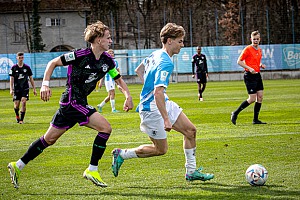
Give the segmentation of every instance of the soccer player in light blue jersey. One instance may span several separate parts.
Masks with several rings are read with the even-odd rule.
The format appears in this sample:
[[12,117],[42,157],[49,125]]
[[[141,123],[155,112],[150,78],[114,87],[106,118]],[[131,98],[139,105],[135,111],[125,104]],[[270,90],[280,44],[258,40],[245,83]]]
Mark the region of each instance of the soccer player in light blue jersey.
[[[99,113],[100,112],[102,112],[102,109],[104,105],[110,101],[112,112],[115,113],[119,112],[115,107],[115,82],[111,76],[107,73],[101,80],[99,84],[99,88],[101,88],[104,80],[105,86],[108,93],[108,94],[101,103],[97,105]],[[107,52],[114,60],[116,70],[120,73],[120,72],[119,68],[118,63],[114,58],[114,51],[113,49],[109,49]]]
[[113,157],[112,170],[115,177],[117,177],[121,166],[126,159],[137,158],[143,158],[163,155],[166,154],[168,148],[167,137],[167,133],[173,129],[183,134],[184,138],[183,146],[186,160],[185,166],[186,170],[185,178],[189,181],[200,180],[205,181],[214,178],[214,174],[201,173],[202,167],[197,169],[196,164],[196,158],[195,154],[196,148],[196,128],[193,124],[183,112],[181,108],[174,102],[170,100],[166,93],[166,90],[169,84],[169,80],[174,68],[174,65],[171,59],[172,56],[179,53],[181,48],[184,47],[184,40],[185,32],[184,28],[173,23],[168,23],[161,29],[160,36],[162,44],[162,49],[155,51],[142,62],[135,71],[141,79],[144,84],[140,96],[140,102],[138,108],[141,120],[140,129],[147,134],[152,142],[152,144],[148,144],[142,145],[136,148],[128,149],[121,149],[117,148],[112,151]]

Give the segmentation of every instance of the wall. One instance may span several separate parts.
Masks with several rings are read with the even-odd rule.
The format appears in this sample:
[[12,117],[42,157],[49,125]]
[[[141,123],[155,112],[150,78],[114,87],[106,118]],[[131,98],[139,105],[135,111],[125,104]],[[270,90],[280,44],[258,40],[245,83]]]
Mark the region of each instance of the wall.
[[[78,48],[85,47],[86,43],[83,37],[83,33],[86,27],[86,20],[84,16],[80,16],[78,12],[74,12],[68,11],[69,12],[64,12],[56,11],[58,12],[39,13],[41,18],[40,20],[41,26],[42,35],[43,43],[46,44],[45,51],[49,51],[56,46],[61,45],[67,45],[73,48]],[[23,15],[19,13],[10,13],[0,14],[0,44],[0,54],[7,54],[20,51],[28,52],[25,39],[22,43],[15,42],[15,22],[20,21],[18,22],[23,22]],[[59,26],[46,26],[46,18],[59,18],[65,20],[65,25]]]

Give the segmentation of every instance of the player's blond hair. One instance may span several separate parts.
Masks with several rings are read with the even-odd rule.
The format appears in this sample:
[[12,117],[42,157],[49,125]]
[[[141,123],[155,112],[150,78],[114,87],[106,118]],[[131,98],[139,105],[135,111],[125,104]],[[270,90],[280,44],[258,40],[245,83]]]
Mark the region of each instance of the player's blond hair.
[[106,30],[109,30],[109,27],[104,24],[100,21],[98,21],[92,24],[88,25],[84,32],[84,37],[85,41],[90,42],[88,43],[93,43],[96,38],[99,37],[103,37],[105,33]]
[[110,52],[114,53],[114,50],[113,49],[109,49],[108,48],[107,53],[112,53]]
[[257,29],[255,32],[254,30],[251,34],[251,37],[253,37],[261,34],[259,32]]
[[176,23],[167,23],[162,29],[160,33],[161,42],[166,45],[168,37],[169,38],[174,39],[180,37],[185,36],[185,31],[183,27],[175,24]]

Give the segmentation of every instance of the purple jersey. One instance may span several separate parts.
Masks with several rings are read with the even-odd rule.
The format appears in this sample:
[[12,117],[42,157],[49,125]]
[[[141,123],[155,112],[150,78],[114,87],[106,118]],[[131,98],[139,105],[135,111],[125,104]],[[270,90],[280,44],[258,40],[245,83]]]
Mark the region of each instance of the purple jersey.
[[[68,65],[68,70],[66,88],[65,92],[62,94],[60,102],[61,105],[67,105],[72,102],[78,104],[87,105],[87,96],[94,90],[97,83],[107,72],[111,70],[115,70],[115,64],[112,58],[109,54],[105,52],[101,55],[99,60],[96,59],[95,56],[90,48],[89,48],[72,51],[61,56],[61,58],[63,65]],[[117,73],[114,79],[117,79],[121,76]]]
[[24,66],[20,67],[16,64],[12,66],[9,73],[9,76],[12,76],[14,79],[14,92],[16,93],[20,92],[24,90],[29,90],[29,82],[28,84],[29,77],[33,75],[32,72],[31,68],[28,65],[24,64],[22,65]]

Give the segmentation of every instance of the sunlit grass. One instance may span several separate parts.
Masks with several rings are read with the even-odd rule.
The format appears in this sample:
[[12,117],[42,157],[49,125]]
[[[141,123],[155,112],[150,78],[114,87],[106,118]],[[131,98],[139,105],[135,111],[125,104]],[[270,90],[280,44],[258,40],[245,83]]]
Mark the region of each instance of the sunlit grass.
[[[163,156],[145,159],[134,159],[125,161],[117,178],[111,173],[111,150],[117,147],[126,148],[135,147],[149,142],[147,135],[140,132],[139,125],[140,121],[138,113],[132,111],[113,114],[108,103],[103,109],[103,114],[112,125],[113,131],[107,146],[107,150],[99,164],[99,170],[102,177],[108,184],[109,188],[98,188],[88,181],[82,178],[82,174],[89,163],[91,148],[96,132],[88,128],[76,126],[67,132],[58,140],[56,144],[48,148],[38,157],[27,165],[22,172],[20,182],[20,189],[15,190],[10,182],[7,166],[8,162],[17,160],[24,154],[31,143],[45,133],[58,106],[58,101],[64,88],[53,88],[53,95],[50,102],[45,103],[31,94],[30,100],[27,104],[27,111],[24,125],[15,123],[12,99],[8,90],[0,90],[1,113],[0,122],[0,160],[1,180],[0,184],[1,194],[0,199],[238,199],[299,199],[300,193],[299,169],[300,165],[299,157],[300,109],[300,80],[265,80],[265,95],[260,115],[260,119],[269,123],[265,125],[252,125],[253,111],[252,104],[240,114],[235,127],[230,121],[230,113],[238,107],[247,97],[246,90],[243,81],[209,82],[204,95],[204,102],[199,102],[197,98],[197,83],[185,83],[171,84],[167,90],[169,97],[176,102],[183,108],[185,113],[196,126],[198,131],[197,140],[197,160],[198,166],[203,166],[205,172],[215,173],[215,179],[207,182],[199,182],[187,183],[184,178],[184,157],[182,147],[182,135],[173,131],[168,134],[169,150],[167,154]],[[245,181],[244,174],[249,165],[259,163],[265,166],[269,172],[269,179],[264,187],[252,187]],[[93,92],[89,97],[89,104],[95,106],[108,94],[104,89],[99,92]],[[137,106],[141,85],[129,85],[136,106]],[[118,90],[116,100],[118,110],[121,110],[124,98]]]

